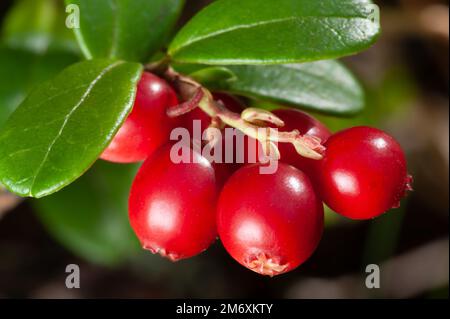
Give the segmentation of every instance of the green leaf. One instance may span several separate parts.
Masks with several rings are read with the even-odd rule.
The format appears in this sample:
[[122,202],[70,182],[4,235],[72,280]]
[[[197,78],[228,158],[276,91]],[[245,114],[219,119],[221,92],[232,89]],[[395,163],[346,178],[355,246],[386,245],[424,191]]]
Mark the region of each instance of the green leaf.
[[157,51],[164,44],[181,12],[185,0],[85,0],[84,0],[66,0],[66,4],[75,4],[79,6],[80,12],[80,29],[74,29],[79,43],[86,58],[116,58],[133,61],[144,61]]
[[76,64],[67,68],[52,80],[39,85],[17,109],[7,121],[0,132],[0,182],[11,191],[21,196],[43,197],[57,191],[75,180],[89,168],[107,146],[131,110],[134,101],[137,84],[143,68],[140,64],[106,60],[93,60]]
[[24,99],[34,85],[38,83],[48,80],[70,64],[75,63],[78,59],[75,55],[61,52],[49,52],[43,55],[39,55],[21,50],[5,48],[0,48],[0,70],[2,70],[0,77],[0,128],[9,116]]
[[178,34],[169,47],[169,53],[174,61],[186,63],[215,64],[284,64],[337,58],[364,50],[374,43],[380,31],[379,23],[375,19],[376,8],[369,0],[323,0],[319,1],[307,0],[217,0],[194,17]]
[[366,89],[366,107],[357,117],[343,119],[319,115],[315,116],[334,132],[340,131],[349,127],[360,125],[376,127],[382,125],[387,121],[405,117],[409,111],[411,103],[417,100],[418,90],[414,81],[414,77],[409,69],[403,65],[399,65],[386,72],[368,87]]
[[333,115],[352,115],[361,111],[364,105],[364,93],[358,82],[348,70],[339,62],[331,60],[322,61],[299,64],[265,66],[229,66],[230,71],[235,75],[235,79],[216,83],[217,88],[229,91],[233,93],[251,97],[255,97],[273,102]]
[[61,0],[19,0],[8,14],[3,25],[2,32],[4,43],[9,47],[29,50],[36,53],[43,53],[49,51],[66,51],[79,54],[79,50],[73,33],[65,25],[65,15]]
[[137,169],[136,165],[118,165],[99,161],[87,174],[65,189],[55,194],[33,202],[37,210],[37,215],[50,233],[62,244],[75,254],[94,263],[110,266],[119,264],[140,251],[138,242],[129,225],[127,208],[129,189]]

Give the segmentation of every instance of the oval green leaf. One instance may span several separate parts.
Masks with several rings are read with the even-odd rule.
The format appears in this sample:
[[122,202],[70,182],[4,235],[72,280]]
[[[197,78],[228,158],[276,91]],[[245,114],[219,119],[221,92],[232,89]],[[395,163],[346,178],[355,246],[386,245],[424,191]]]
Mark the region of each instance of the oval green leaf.
[[69,67],[63,71],[55,78],[38,86],[10,117],[0,131],[0,182],[11,191],[21,196],[42,197],[57,191],[75,180],[89,168],[107,146],[131,110],[134,101],[137,84],[143,68],[140,64],[106,60],[93,60],[79,63]]
[[140,251],[140,247],[137,239],[131,229],[128,219],[128,195],[131,184],[137,170],[136,165],[119,165],[98,161],[87,174],[60,192],[34,202],[37,211],[37,215],[51,235],[57,239],[64,246],[75,254],[93,263],[109,266],[119,265]]
[[331,60],[327,60],[300,64],[257,66],[227,66],[234,75],[234,79],[216,83],[218,89],[226,90],[236,94],[253,97],[299,108],[332,115],[345,116],[354,115],[364,108],[364,92],[358,81],[354,77],[341,63]]
[[336,58],[356,53],[365,49],[375,42],[380,30],[377,14],[377,7],[367,0],[323,0],[319,1],[307,0],[217,0],[198,14],[180,31],[169,47],[169,53],[174,61],[186,63],[215,64],[283,64]]
[[115,58],[132,61],[139,61],[143,62],[158,50],[165,42],[178,18],[184,3],[184,0],[83,0],[66,0],[66,4],[73,4],[78,6],[80,14],[80,28],[74,30],[81,48],[86,58]]

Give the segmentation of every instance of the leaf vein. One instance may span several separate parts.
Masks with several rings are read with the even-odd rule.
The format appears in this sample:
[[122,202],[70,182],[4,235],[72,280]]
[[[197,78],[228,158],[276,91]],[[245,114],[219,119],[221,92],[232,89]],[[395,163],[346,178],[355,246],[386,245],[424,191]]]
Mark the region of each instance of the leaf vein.
[[[323,19],[366,19],[366,17],[356,16],[306,16],[298,17],[294,16],[292,17],[288,17],[257,22],[253,23],[237,25],[214,32],[197,38],[193,38],[192,40],[187,42],[179,47],[173,49],[171,53],[173,55],[177,52],[196,43],[218,36],[242,29],[249,29],[254,28],[260,26],[274,24],[291,21],[300,21],[308,19],[318,19],[320,22]],[[329,26],[326,27],[329,29]]]
[[31,196],[33,188],[38,177],[48,158],[48,157],[57,141],[61,137],[66,126],[71,117],[85,101],[97,83],[110,71],[117,66],[124,63],[119,61],[112,64],[107,67],[101,72],[99,74],[92,82],[88,87],[86,91],[83,95],[80,100],[65,117],[60,129],[50,144],[43,158],[35,173],[32,181],[30,185],[29,195]]
[[346,46],[346,42],[344,39],[344,38],[338,30],[331,25],[325,20],[319,20],[319,23],[334,34],[339,42],[342,44],[340,45]]

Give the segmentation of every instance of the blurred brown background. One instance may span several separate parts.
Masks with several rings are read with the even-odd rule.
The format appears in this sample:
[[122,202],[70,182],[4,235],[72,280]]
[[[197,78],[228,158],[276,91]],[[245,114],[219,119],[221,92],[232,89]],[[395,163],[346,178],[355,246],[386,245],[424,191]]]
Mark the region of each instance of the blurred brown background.
[[[368,124],[379,127],[391,133],[400,141],[408,156],[410,170],[415,179],[414,192],[402,203],[402,207],[372,221],[358,222],[344,221],[331,213],[327,214],[327,227],[320,245],[311,259],[294,272],[273,279],[264,278],[245,269],[232,260],[218,242],[206,252],[195,258],[174,264],[148,253],[138,254],[120,266],[110,267],[96,265],[74,255],[63,247],[45,229],[35,214],[34,207],[29,201],[19,202],[15,197],[4,192],[0,193],[0,297],[61,298],[136,298],[231,298],[235,297],[314,298],[322,297],[335,298],[448,298],[448,237],[449,117],[448,84],[449,16],[448,1],[426,0],[375,1],[381,8],[383,33],[378,43],[368,51],[344,61],[360,78],[367,90],[368,110],[355,119],[337,119],[321,117],[334,131],[352,125]],[[373,291],[364,287],[365,266],[371,263],[380,264],[382,274],[381,289]],[[81,266],[81,289],[68,290],[65,286],[65,266],[74,263]],[[208,1],[188,0],[182,21],[186,20]],[[12,1],[1,0],[0,7],[3,15]]]

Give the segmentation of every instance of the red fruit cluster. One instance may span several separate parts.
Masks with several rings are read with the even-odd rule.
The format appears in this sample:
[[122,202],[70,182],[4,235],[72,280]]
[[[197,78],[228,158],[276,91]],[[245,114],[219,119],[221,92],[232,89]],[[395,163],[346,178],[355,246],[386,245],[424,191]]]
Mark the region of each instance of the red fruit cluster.
[[[166,82],[151,74],[145,72],[139,84],[135,105],[130,115],[101,158],[116,162],[132,162],[146,160],[140,169],[132,186],[129,201],[129,215],[131,225],[145,249],[158,253],[174,261],[196,255],[207,249],[218,235],[228,253],[242,265],[260,274],[273,276],[293,270],[310,257],[319,243],[323,230],[323,202],[339,214],[354,219],[371,219],[399,205],[400,200],[410,188],[410,178],[407,172],[405,156],[399,144],[387,134],[377,129],[366,127],[351,128],[333,135],[323,124],[303,112],[287,109],[272,112],[286,123],[281,131],[299,130],[302,135],[310,135],[321,139],[326,149],[321,160],[313,160],[301,157],[291,144],[280,144],[281,161],[275,174],[261,174],[260,169],[264,164],[225,164],[211,163],[199,154],[186,146],[193,155],[191,163],[174,163],[171,159],[172,146],[169,140],[170,131],[178,125],[191,129],[194,120],[200,120],[202,131],[207,128],[212,120],[199,108],[176,120],[170,118],[165,114],[168,108],[178,104],[177,95]],[[229,95],[217,94],[213,97],[238,114],[244,109],[240,102]]]

